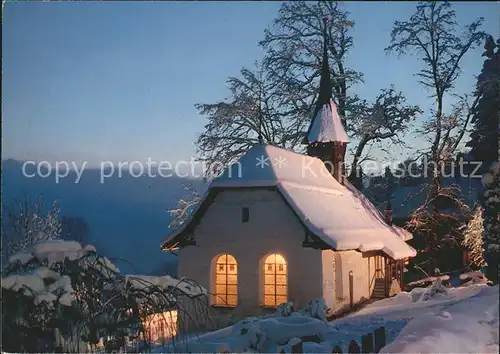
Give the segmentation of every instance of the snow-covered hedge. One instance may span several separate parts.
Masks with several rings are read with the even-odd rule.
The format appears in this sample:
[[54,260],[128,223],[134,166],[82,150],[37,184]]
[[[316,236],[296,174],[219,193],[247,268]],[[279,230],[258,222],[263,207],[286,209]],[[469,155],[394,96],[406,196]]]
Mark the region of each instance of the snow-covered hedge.
[[[9,338],[3,344],[5,350],[16,352],[27,351],[43,351],[39,344],[39,338],[46,336],[52,343],[50,350],[56,350],[53,329],[56,328],[58,333],[66,343],[78,343],[82,341],[94,349],[106,339],[110,346],[107,350],[117,349],[125,345],[125,339],[144,335],[147,329],[143,325],[143,320],[151,314],[163,312],[178,308],[178,296],[187,296],[193,298],[206,295],[206,290],[187,278],[179,280],[168,276],[161,277],[120,275],[119,270],[109,259],[98,255],[94,246],[81,247],[77,242],[71,241],[51,240],[36,244],[10,258],[2,273],[2,298],[3,312],[2,321],[4,338]],[[90,347],[84,348],[66,347],[63,351],[88,351]]]

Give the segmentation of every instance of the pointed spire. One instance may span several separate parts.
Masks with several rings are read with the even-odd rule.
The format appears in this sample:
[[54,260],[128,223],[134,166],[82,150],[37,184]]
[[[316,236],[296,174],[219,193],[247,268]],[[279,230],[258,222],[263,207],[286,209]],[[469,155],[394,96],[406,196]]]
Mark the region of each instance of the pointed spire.
[[324,28],[323,33],[324,38],[323,49],[322,65],[321,69],[320,88],[319,96],[316,105],[316,110],[323,105],[328,103],[332,97],[332,93],[330,77],[330,72],[328,58],[328,46],[327,23],[327,19],[325,16],[323,19]]
[[386,206],[385,213],[386,222],[390,225],[392,224],[392,204],[391,206],[392,193],[394,184],[394,180],[393,175],[389,167],[390,166],[386,166],[385,172],[385,176],[387,184],[387,202]]
[[324,41],[323,46],[323,55],[321,67],[321,72],[319,92],[314,111],[313,118],[303,141],[303,144],[318,143],[328,143],[332,142],[343,143],[348,143],[349,140],[344,128],[336,106],[333,100],[332,91],[332,87],[330,77],[330,71],[328,59],[328,43],[327,20],[326,16],[323,20],[324,27],[323,32]]

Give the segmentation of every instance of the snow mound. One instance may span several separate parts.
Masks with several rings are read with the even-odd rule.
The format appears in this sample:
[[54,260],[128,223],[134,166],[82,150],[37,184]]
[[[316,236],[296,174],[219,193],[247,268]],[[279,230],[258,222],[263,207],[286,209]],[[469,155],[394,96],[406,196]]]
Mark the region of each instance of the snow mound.
[[279,305],[277,309],[277,313],[281,316],[285,317],[289,316],[293,313],[295,312],[294,304],[291,302],[287,302]]
[[382,349],[380,353],[432,353],[436,352],[457,353],[498,353],[498,287],[489,287],[483,286],[480,292],[466,300],[455,303],[436,313],[427,313],[416,317],[404,327],[397,338],[391,343]]
[[460,274],[459,277],[460,280],[464,280],[478,278],[484,278],[484,274],[480,271],[472,271],[474,272],[469,272]]
[[326,317],[328,309],[324,301],[324,299],[316,299],[309,302],[306,308],[305,308],[300,312],[307,316],[321,320],[326,322],[327,321]]
[[414,288],[410,293],[411,298],[412,302],[423,301],[427,301],[432,298],[441,297],[446,297],[448,293],[447,288],[443,285],[440,277],[437,277],[433,283],[429,287],[425,288]]
[[63,276],[45,267],[36,268],[31,274],[20,275],[16,274],[2,278],[2,288],[16,292],[20,291],[24,295],[33,298],[36,306],[45,301],[49,306],[53,306],[56,301],[65,306],[71,306],[73,291],[70,278],[65,275]]
[[86,256],[96,254],[96,250],[94,246],[88,245],[83,248],[77,241],[55,240],[47,240],[35,244],[23,251],[14,255],[9,259],[9,263],[16,264],[25,265],[33,261],[43,262],[47,262],[48,267],[66,260],[74,261],[79,260],[84,268],[91,266],[102,272],[119,273],[119,269],[110,261],[105,257],[99,257],[92,259]]
[[39,261],[48,261],[49,266],[55,263],[64,261],[66,257],[70,260],[75,260],[81,258],[91,252],[95,252],[95,248],[92,246],[88,246],[83,249],[77,241],[53,240],[49,240],[40,242],[33,245],[26,250],[12,256],[9,260],[10,263],[14,263],[18,262],[24,265],[35,259]]
[[323,321],[307,316],[296,315],[287,317],[255,318],[247,318],[237,323],[228,329],[229,333],[225,330],[226,335],[221,336],[219,331],[209,333],[187,342],[187,348],[189,352],[215,352],[220,345],[224,345],[230,352],[246,352],[250,349],[259,352],[276,352],[279,346],[287,345],[294,338],[300,338],[308,336],[317,336],[322,340],[326,338],[331,330],[330,326]]
[[437,281],[439,279],[441,282],[450,280],[450,276],[448,275],[443,275],[441,276],[432,276],[421,279],[408,283],[407,286],[410,287],[428,284],[429,283],[433,283]]
[[463,281],[467,280],[469,280],[462,285],[463,286],[468,286],[480,284],[488,284],[489,282],[487,278],[485,276],[481,271],[476,271],[472,272],[460,274],[459,279]]

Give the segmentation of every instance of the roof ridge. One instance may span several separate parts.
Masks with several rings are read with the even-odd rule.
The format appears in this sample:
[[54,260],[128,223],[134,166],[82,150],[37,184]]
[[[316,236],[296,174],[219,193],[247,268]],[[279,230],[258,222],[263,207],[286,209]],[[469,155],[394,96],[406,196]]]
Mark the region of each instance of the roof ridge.
[[277,183],[278,185],[289,186],[293,188],[305,190],[321,192],[327,194],[331,194],[340,196],[344,195],[344,193],[338,189],[326,187],[317,186],[309,184],[303,184],[291,181],[289,181],[283,180],[285,181],[280,181]]

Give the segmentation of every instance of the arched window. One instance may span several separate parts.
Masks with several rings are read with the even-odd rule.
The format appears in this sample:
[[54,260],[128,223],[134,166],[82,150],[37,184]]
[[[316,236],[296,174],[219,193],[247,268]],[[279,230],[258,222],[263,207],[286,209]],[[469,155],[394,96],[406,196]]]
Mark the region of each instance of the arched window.
[[267,256],[264,262],[264,306],[275,307],[283,303],[288,301],[287,276],[287,266],[285,258],[279,254],[272,254]]
[[216,259],[215,280],[215,294],[214,305],[221,306],[237,306],[237,300],[237,263],[234,257],[228,254],[222,254]]

